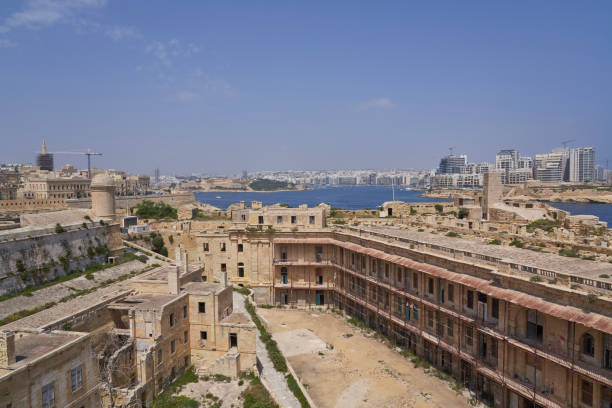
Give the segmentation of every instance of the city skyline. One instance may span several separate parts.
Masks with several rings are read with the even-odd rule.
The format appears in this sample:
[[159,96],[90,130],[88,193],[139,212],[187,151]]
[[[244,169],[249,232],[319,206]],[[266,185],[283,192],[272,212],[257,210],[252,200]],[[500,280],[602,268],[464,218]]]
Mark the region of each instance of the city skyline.
[[[576,139],[574,146],[596,146],[598,164],[603,164],[612,148],[612,122],[606,106],[610,106],[612,55],[607,40],[612,32],[609,22],[612,6],[603,2],[585,7],[564,3],[507,6],[476,3],[462,7],[448,6],[443,14],[434,6],[393,3],[384,7],[317,4],[267,7],[252,5],[192,5],[189,9],[160,4],[98,0],[4,2],[0,7],[0,83],[4,92],[0,107],[5,114],[2,127],[3,139],[21,142],[4,144],[0,162],[32,162],[43,136],[52,150],[95,150],[106,154],[95,161],[101,167],[151,174],[156,166],[168,173],[208,172],[237,174],[243,170],[332,168],[433,168],[449,146],[464,146],[472,161],[489,161],[495,151],[509,146],[531,156],[551,149],[568,139]],[[68,162],[84,168],[84,158],[56,158],[58,167]]]

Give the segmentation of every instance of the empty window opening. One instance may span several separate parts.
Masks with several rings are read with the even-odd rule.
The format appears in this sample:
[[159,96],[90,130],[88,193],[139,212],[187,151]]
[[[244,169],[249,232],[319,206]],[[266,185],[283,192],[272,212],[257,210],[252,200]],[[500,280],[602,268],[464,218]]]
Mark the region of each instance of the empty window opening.
[[238,337],[237,333],[230,333],[229,336],[229,342],[230,348],[233,348],[238,346]]

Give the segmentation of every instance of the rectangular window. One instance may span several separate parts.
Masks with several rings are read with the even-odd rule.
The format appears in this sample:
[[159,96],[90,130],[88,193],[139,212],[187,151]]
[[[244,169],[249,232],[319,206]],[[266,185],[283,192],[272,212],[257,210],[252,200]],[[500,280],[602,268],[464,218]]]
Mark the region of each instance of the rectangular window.
[[171,343],[171,353],[174,353],[175,351],[175,340],[172,340]]
[[529,309],[527,312],[527,326],[526,330],[528,339],[536,340],[537,342],[542,343],[543,339],[543,326],[541,321],[541,317],[537,310],[533,309]]
[[226,250],[226,243],[224,242],[220,244],[220,248],[221,252],[225,252]]
[[492,300],[492,304],[491,315],[492,317],[498,319],[499,317],[499,300],[494,298]]
[[315,216],[309,216],[309,223],[310,225],[314,225],[315,223]]
[[419,306],[415,305],[413,307],[413,313],[414,319],[418,321],[418,307]]
[[385,263],[385,278],[389,278],[389,264]]
[[157,352],[157,361],[158,365],[162,363],[163,361],[163,353],[161,349],[160,348]]
[[593,385],[590,381],[582,380],[581,394],[581,398],[582,402],[583,403],[589,406],[592,406],[593,402]]
[[229,336],[229,343],[230,348],[237,347],[238,345],[238,337],[237,333],[230,333]]
[[322,275],[318,275],[317,278],[317,283],[318,285],[322,285],[323,283],[323,277]]
[[171,327],[175,326],[174,325],[174,313],[171,313],[169,317],[170,328]]
[[281,216],[277,216],[277,224],[282,224],[283,222],[283,217]]
[[243,244],[238,244],[237,247],[237,252],[243,252]]
[[184,331],[184,342],[185,344],[188,343],[189,338],[188,331]]
[[414,289],[418,291],[418,276],[417,272],[413,272],[413,285],[412,285]]
[[199,313],[206,313],[206,306],[205,302],[198,302],[198,309]]
[[50,408],[55,407],[54,383],[55,382],[50,382],[52,383],[47,384],[42,387],[42,407],[45,408]]
[[183,318],[186,318],[187,316],[187,306],[183,306]]
[[434,323],[434,318],[433,311],[429,310],[427,311],[428,319],[428,325],[429,327],[433,327]]
[[402,309],[402,299],[398,297],[397,300],[397,312],[400,313],[401,313]]
[[207,332],[205,331],[200,331],[200,339],[203,340],[207,340]]
[[467,293],[467,307],[471,309],[473,309],[474,305],[474,292],[470,290],[468,290]]
[[291,216],[291,224],[297,224],[297,216]]
[[428,278],[428,293],[433,295],[434,291],[434,282],[433,278]]
[[465,341],[466,339],[466,345],[471,346],[473,345],[473,328],[469,326],[467,327],[466,328],[466,336]]
[[241,221],[246,221],[246,214],[241,214]]
[[258,216],[258,224],[263,224],[264,222],[264,217],[262,216]]
[[78,367],[71,369],[71,387],[73,393],[82,387],[82,366],[78,366]]
[[208,252],[209,250],[209,243],[203,243],[203,250],[204,252]]
[[454,286],[453,284],[449,284],[448,287],[448,301],[450,302],[454,302]]
[[223,263],[220,265],[221,271],[222,272],[226,272],[226,265],[227,264]]
[[401,284],[402,278],[402,273],[403,275],[402,269],[401,267],[397,269],[397,278],[398,282],[400,282]]
[[449,317],[448,316],[447,323],[447,334],[449,337],[453,337],[454,333],[453,328],[453,319]]

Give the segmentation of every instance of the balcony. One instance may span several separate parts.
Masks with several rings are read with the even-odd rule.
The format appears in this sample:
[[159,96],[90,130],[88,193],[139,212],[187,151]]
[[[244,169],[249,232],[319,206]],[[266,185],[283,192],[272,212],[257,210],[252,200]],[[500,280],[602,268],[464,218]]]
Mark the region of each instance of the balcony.
[[331,258],[316,257],[313,259],[309,259],[287,258],[273,258],[273,265],[288,266],[292,265],[297,266],[308,266],[331,265],[335,263],[335,259]]

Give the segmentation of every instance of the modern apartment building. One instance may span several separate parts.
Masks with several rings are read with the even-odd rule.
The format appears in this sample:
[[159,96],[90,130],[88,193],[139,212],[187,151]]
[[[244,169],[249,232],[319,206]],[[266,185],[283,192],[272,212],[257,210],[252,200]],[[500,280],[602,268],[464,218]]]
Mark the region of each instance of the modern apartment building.
[[595,152],[593,147],[585,147],[583,148],[574,148],[569,151],[569,182],[591,182],[595,181]]
[[559,183],[568,179],[567,172],[568,168],[569,150],[556,150],[551,153],[543,154],[538,154],[535,156],[534,171],[534,178],[543,182],[552,182]]

